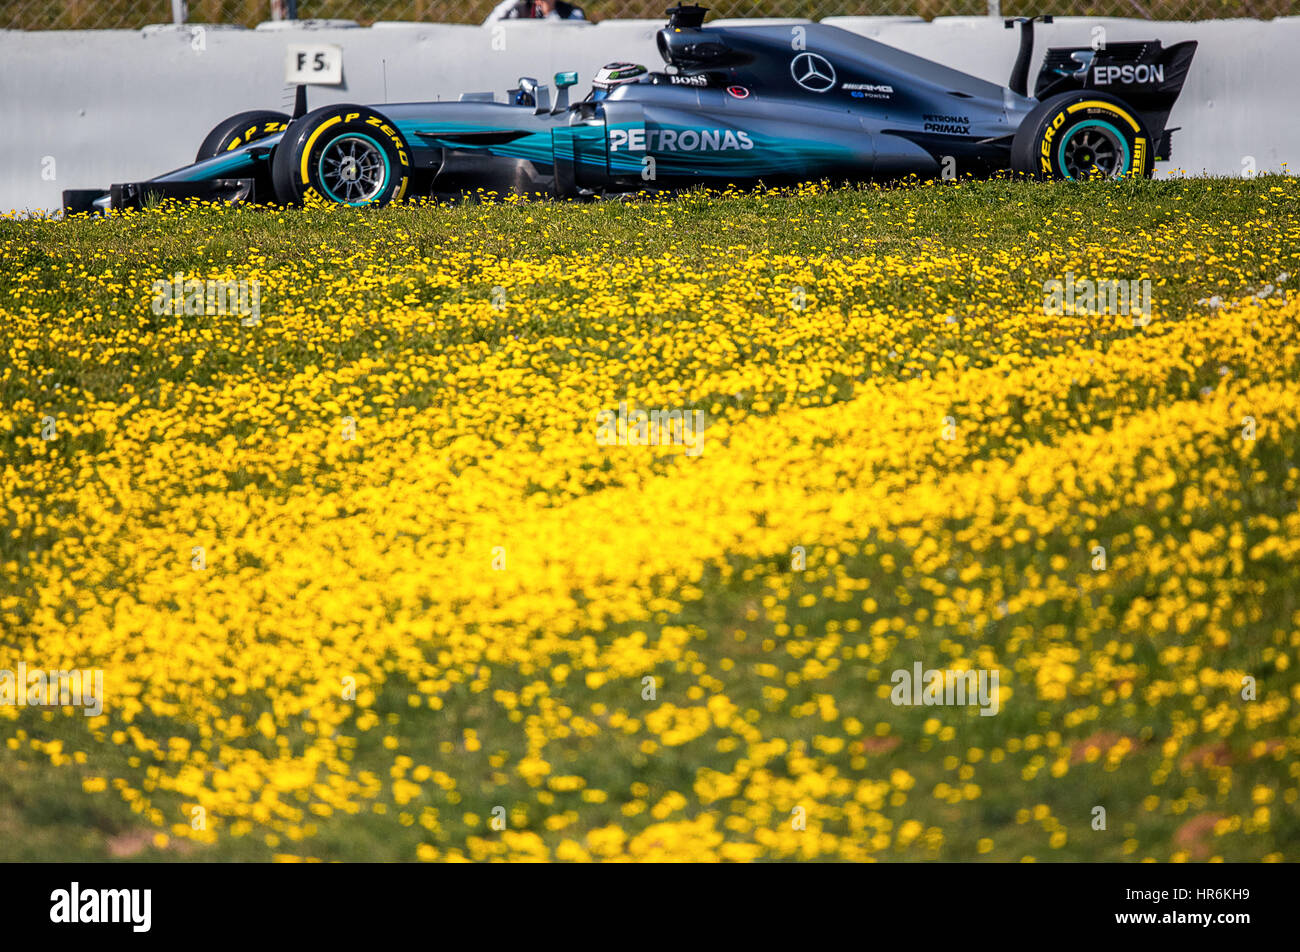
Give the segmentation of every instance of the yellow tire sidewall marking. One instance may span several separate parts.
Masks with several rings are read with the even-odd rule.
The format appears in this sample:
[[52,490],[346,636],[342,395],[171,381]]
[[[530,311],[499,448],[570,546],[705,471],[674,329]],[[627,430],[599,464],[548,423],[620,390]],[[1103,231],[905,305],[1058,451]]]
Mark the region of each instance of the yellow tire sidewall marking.
[[308,159],[315,141],[324,131],[334,125],[342,122],[342,117],[334,116],[319,126],[308,139],[303,148],[300,170],[302,184],[309,184],[308,171]]
[[1095,100],[1088,100],[1071,105],[1066,109],[1066,113],[1073,113],[1086,108],[1100,108],[1108,110],[1124,119],[1131,127],[1135,134],[1140,132],[1140,127],[1137,121],[1124,110],[1111,103]]

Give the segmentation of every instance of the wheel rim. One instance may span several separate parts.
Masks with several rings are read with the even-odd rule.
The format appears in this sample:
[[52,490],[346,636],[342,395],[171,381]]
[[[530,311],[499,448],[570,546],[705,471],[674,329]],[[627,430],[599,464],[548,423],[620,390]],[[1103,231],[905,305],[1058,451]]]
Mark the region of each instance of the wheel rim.
[[1060,149],[1060,164],[1067,177],[1077,180],[1097,176],[1110,178],[1125,174],[1128,169],[1128,148],[1123,136],[1113,125],[1095,120],[1083,123],[1071,130],[1062,143]]
[[363,136],[346,135],[334,139],[325,146],[319,161],[319,172],[321,184],[327,196],[337,202],[353,205],[367,204],[375,200],[383,190],[388,181],[388,162],[382,149],[373,140]]

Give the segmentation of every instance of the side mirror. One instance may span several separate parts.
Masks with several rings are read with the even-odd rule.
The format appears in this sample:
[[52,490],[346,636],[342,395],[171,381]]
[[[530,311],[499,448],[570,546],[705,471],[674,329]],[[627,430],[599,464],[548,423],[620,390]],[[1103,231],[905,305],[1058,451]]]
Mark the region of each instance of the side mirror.
[[555,106],[551,113],[556,114],[566,112],[569,106],[569,98],[568,89],[576,84],[578,80],[578,75],[576,71],[557,72],[553,78],[558,91]]
[[533,105],[535,114],[542,114],[550,111],[549,88],[531,77],[519,77],[519,91],[516,104]]

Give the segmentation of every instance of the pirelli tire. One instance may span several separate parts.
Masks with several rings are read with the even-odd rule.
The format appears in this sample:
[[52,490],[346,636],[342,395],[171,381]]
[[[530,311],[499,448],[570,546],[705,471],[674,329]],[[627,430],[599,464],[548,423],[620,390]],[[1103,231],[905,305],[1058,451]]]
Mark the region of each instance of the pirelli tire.
[[1014,136],[1011,152],[1012,170],[1040,178],[1078,180],[1092,178],[1149,177],[1153,170],[1155,145],[1139,113],[1117,97],[1102,92],[1077,90],[1056,95],[1042,102],[1029,113]]
[[272,136],[285,130],[289,126],[290,118],[287,114],[264,110],[254,110],[233,115],[217,125],[209,132],[198,149],[195,160],[197,162],[212,158],[251,142]]
[[355,206],[382,206],[406,197],[411,179],[411,151],[401,134],[384,115],[359,105],[330,105],[310,112],[291,124],[277,147],[272,161],[272,178],[277,198],[283,204],[302,205],[337,204]]

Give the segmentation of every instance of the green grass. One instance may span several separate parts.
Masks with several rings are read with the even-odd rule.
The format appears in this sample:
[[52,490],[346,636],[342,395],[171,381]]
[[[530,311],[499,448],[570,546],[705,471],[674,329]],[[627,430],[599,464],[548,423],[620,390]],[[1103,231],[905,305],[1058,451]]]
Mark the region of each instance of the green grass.
[[[1300,269],[1300,249],[1294,239],[1300,187],[1294,181],[1265,177],[1249,181],[1196,180],[1048,186],[1006,182],[794,194],[688,195],[676,200],[291,212],[197,209],[63,223],[0,221],[6,269],[0,277],[0,350],[44,371],[39,380],[0,357],[0,405],[15,405],[48,387],[164,406],[168,383],[220,388],[223,378],[255,367],[272,383],[304,369],[413,350],[457,354],[482,346],[495,353],[515,334],[574,336],[584,331],[573,314],[529,315],[526,289],[510,320],[488,331],[474,324],[435,338],[417,329],[396,337],[383,324],[298,339],[286,334],[270,351],[207,348],[191,339],[178,351],[159,347],[167,328],[140,315],[142,276],[199,273],[255,256],[267,273],[309,259],[321,287],[367,266],[400,273],[405,262],[467,247],[486,258],[555,263],[555,283],[532,293],[582,295],[562,279],[573,262],[664,257],[706,276],[717,261],[751,252],[777,255],[980,261],[988,273],[900,271],[887,283],[853,290],[861,303],[904,310],[1032,296],[1047,276],[1139,268],[1152,279],[1161,310],[1175,319],[1214,293],[1231,298]],[[837,578],[866,579],[883,615],[939,608],[921,577],[881,571],[882,552],[905,564],[909,548],[895,539],[831,567],[825,548],[809,543],[809,573],[790,574],[783,559],[735,559],[704,571],[699,597],[602,634],[602,642],[631,632],[678,627],[693,632],[692,649],[738,707],[763,712],[766,733],[808,749],[824,727],[818,717],[792,712],[826,692],[870,728],[881,718],[872,688],[881,676],[878,659],[849,662],[820,682],[803,681],[777,704],[766,689],[803,668],[826,624],[856,617],[856,602],[799,604]],[[1045,853],[1037,823],[1016,823],[1017,810],[1043,802],[1071,829],[1070,846],[1049,856],[1064,861],[1124,860],[1120,844],[1131,835],[1158,858],[1180,822],[1176,816],[1121,809],[1147,794],[1178,716],[1194,712],[1190,700],[1153,714],[1136,702],[1106,708],[1099,719],[1064,728],[1059,709],[1018,707],[997,718],[961,717],[960,748],[997,748],[1007,737],[1057,730],[1069,744],[1102,730],[1139,739],[1121,774],[1072,770],[1063,784],[1020,782],[1029,755],[1012,756],[978,802],[950,805],[928,798],[931,788],[956,776],[939,762],[948,749],[925,730],[931,708],[897,709],[890,726],[899,747],[868,757],[876,776],[896,766],[912,771],[931,822],[947,832],[942,858],[972,859],[981,836],[997,838],[996,860]],[[264,860],[285,849],[334,860],[411,859],[424,831],[372,813],[322,820],[308,842],[272,848],[251,835],[197,851],[129,846],[147,824],[116,796],[83,794],[81,775],[144,777],[145,767],[123,748],[95,744],[80,721],[27,712],[16,727],[103,755],[93,766],[51,767],[45,757],[0,746],[0,860],[105,860],[116,847],[138,859]],[[726,736],[715,729],[694,746],[641,753],[638,736],[571,737],[547,748],[551,761],[607,791],[647,782],[650,804],[664,790],[691,790],[702,747]],[[492,706],[460,684],[447,694],[442,712],[406,705],[413,686],[394,676],[373,705],[405,754],[436,767],[467,726],[496,743],[509,732]],[[1228,655],[1215,661],[1290,686],[1295,671],[1279,674],[1267,651],[1299,608],[1294,565],[1265,563]],[[1250,525],[1250,516],[1284,517],[1296,504],[1287,482],[1295,449],[1267,445],[1252,469],[1270,479],[1183,524],[1182,533],[1240,519],[1251,544],[1267,535]],[[416,283],[397,299],[391,286],[337,288],[327,307],[336,314],[432,308],[485,297],[491,280],[448,287]],[[466,833],[452,818],[468,810],[485,817],[502,796],[486,743],[480,753],[455,755],[463,798],[458,804],[429,793],[455,838]],[[1190,396],[1214,379],[1212,367],[1174,371],[1162,386],[1080,404],[1101,423]],[[1224,838],[1229,861],[1294,851],[1300,831],[1296,810],[1275,801],[1273,828],[1255,838]],[[979,637],[1003,646],[1020,625],[1070,627],[1089,609],[1066,598],[989,627]],[[1185,810],[1248,811],[1249,784],[1216,799],[1211,777],[1183,777]],[[934,625],[906,649],[932,666],[977,633],[960,621]],[[23,569],[51,540],[3,534],[0,561],[20,567],[19,576],[0,579],[0,594],[24,598]],[[988,447],[986,459],[1013,459],[1025,441],[1052,441],[1065,425],[1050,417],[1022,424]],[[594,805],[559,792],[551,811],[577,810],[583,830],[625,821],[615,801]],[[1114,616],[1159,590],[1159,574],[1137,572],[1106,596]],[[360,733],[350,765],[386,777],[393,755],[373,731]],[[1159,514],[1135,504],[1116,508],[1094,534],[1122,538]],[[103,361],[71,353],[58,334],[61,321],[83,328],[85,338],[122,349]],[[1295,786],[1295,774],[1279,756],[1251,765],[1251,780],[1280,790]],[[134,279],[88,296],[76,272],[107,267]],[[929,375],[941,358],[924,335],[900,372]],[[1113,817],[1110,834],[1088,837],[1086,821],[1101,789]],[[0,459],[20,468],[33,461],[12,432],[0,432]],[[581,704],[626,705],[625,685],[581,691]],[[45,338],[17,335],[11,315],[43,313]],[[720,676],[722,656],[776,666],[776,676],[757,679],[745,663]],[[690,678],[678,664],[656,672],[664,696]],[[531,679],[502,667],[492,687],[518,691]],[[536,805],[520,800],[504,804],[537,828]],[[1158,644],[1138,642],[1136,660],[1157,667]],[[1073,551],[1072,539],[1052,539],[1035,558]],[[851,754],[825,756],[846,776],[856,773]],[[1121,262],[1098,266],[1093,254],[1112,244]],[[298,477],[283,474],[266,491],[286,493]],[[776,590],[783,613],[755,608]],[[764,342],[757,340],[742,359],[762,363]],[[834,380],[845,400],[862,381]],[[707,764],[725,771],[744,748]],[[122,344],[121,328],[139,325],[139,339]],[[156,800],[174,817],[178,800],[160,794]],[[671,380],[675,368],[668,358],[653,374]],[[1035,345],[1065,353],[1076,341]],[[1256,378],[1295,370],[1285,361]],[[615,350],[628,350],[636,340],[609,340]],[[256,715],[256,700],[230,703]],[[261,306],[275,313],[273,289]],[[964,559],[994,558],[967,549]],[[48,390],[41,405],[58,409]]]

